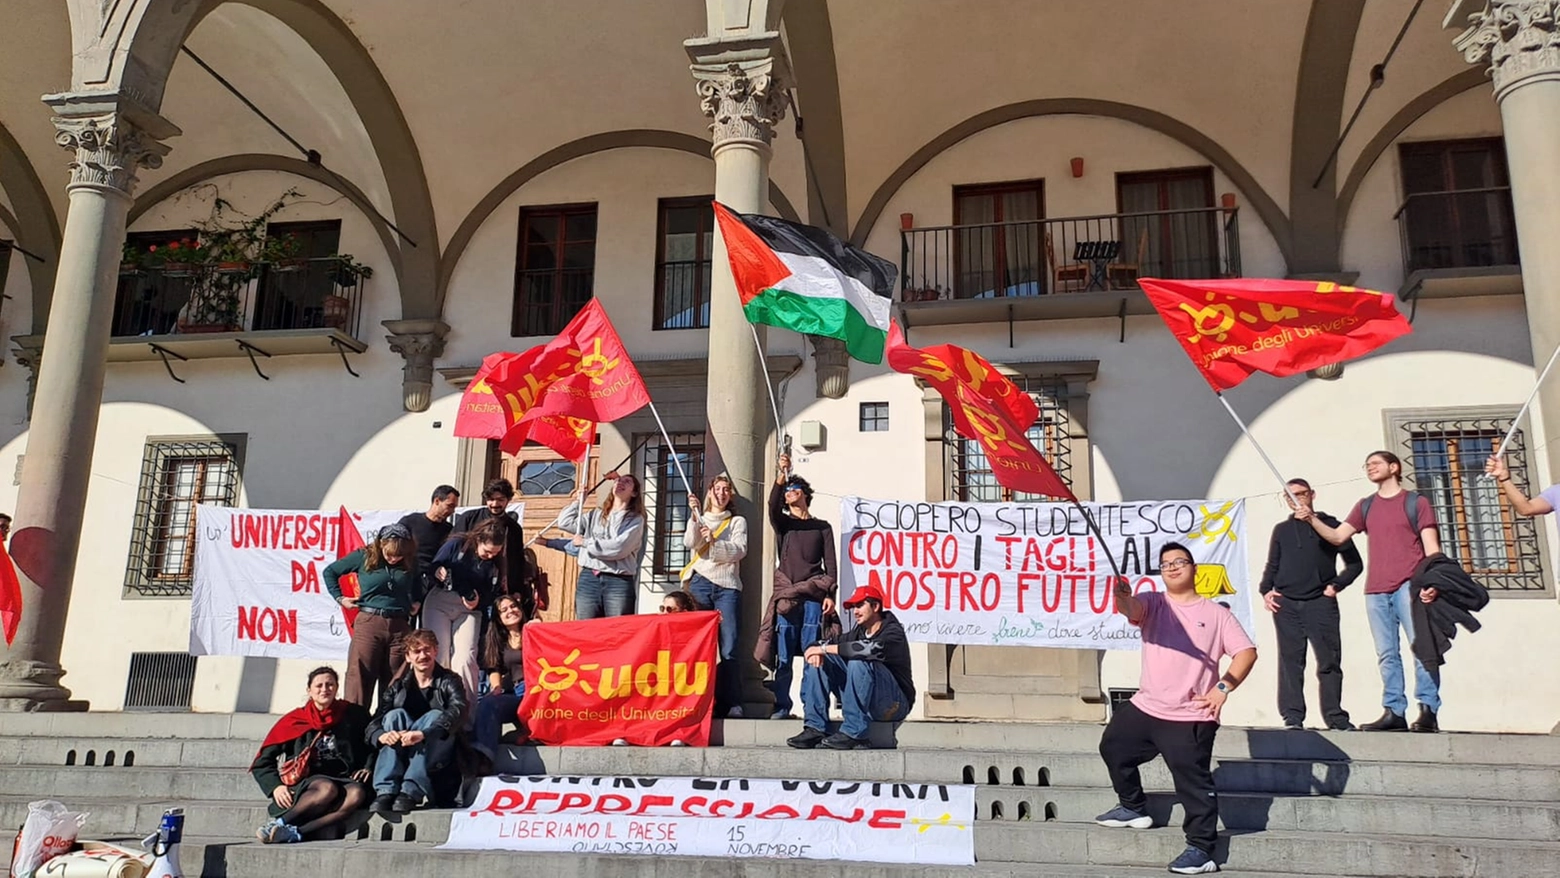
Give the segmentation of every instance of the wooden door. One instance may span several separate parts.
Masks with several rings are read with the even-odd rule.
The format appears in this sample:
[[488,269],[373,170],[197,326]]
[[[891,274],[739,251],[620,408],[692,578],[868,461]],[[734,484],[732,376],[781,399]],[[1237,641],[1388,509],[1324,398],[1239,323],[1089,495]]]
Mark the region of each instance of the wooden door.
[[[567,461],[548,448],[527,446],[516,455],[503,454],[499,462],[499,475],[510,480],[517,490],[516,500],[524,503],[522,526],[527,536],[536,540],[531,548],[538,570],[546,575],[550,586],[549,608],[538,615],[544,621],[573,620],[575,611],[574,593],[579,569],[577,560],[563,552],[545,547],[541,540],[549,537],[566,538],[570,536],[556,528],[548,529],[568,504],[574,501],[577,491],[576,472],[578,461]],[[594,484],[597,461],[593,453],[589,466],[590,483]]]

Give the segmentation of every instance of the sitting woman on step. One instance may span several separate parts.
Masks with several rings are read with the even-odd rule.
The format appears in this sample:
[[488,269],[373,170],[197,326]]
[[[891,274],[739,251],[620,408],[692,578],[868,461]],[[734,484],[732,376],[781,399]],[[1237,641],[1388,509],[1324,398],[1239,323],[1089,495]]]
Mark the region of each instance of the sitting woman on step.
[[338,679],[335,669],[322,667],[309,672],[306,704],[282,716],[267,735],[249,771],[271,802],[268,813],[274,818],[259,828],[256,835],[263,843],[283,843],[344,838],[346,823],[370,804],[369,765],[375,751],[364,738],[371,717],[361,705],[337,699]]
[[525,738],[525,725],[518,720],[517,714],[525,689],[522,648],[522,630],[526,621],[521,603],[517,597],[504,594],[494,603],[495,617],[484,638],[482,653],[482,665],[489,678],[489,692],[477,702],[476,717],[472,746],[491,760],[495,759],[503,725],[514,722],[519,727],[521,740]]

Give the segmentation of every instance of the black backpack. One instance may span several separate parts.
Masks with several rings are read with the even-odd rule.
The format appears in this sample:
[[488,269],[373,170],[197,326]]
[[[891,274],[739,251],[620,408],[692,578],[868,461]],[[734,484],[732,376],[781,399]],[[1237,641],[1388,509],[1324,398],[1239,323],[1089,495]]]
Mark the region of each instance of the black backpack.
[[[1420,529],[1417,523],[1418,506],[1422,496],[1413,491],[1405,491],[1405,511],[1410,528],[1417,542],[1421,542]],[[1362,521],[1368,522],[1368,515],[1372,504],[1377,495],[1373,493],[1360,500]]]

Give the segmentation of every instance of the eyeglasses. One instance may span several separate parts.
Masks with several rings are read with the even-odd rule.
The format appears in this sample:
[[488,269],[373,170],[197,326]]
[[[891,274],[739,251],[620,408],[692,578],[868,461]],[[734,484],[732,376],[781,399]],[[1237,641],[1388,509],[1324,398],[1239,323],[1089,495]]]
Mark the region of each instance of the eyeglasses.
[[659,606],[659,613],[664,614],[680,612],[680,608],[674,606],[670,607],[665,605]]
[[1193,562],[1185,559],[1178,559],[1161,563],[1161,569],[1164,571],[1171,571],[1178,570],[1184,567],[1193,566]]

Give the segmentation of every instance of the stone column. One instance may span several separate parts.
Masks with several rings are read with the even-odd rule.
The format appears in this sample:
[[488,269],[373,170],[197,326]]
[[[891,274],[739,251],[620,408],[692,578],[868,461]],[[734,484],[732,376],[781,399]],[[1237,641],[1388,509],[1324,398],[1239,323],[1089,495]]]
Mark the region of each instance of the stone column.
[[59,681],[65,672],[59,663],[83,521],[101,401],[119,261],[138,167],[157,168],[168,149],[160,140],[180,133],[170,122],[115,94],[64,94],[44,98],[56,111],[57,143],[73,153],[68,212],[45,337],[48,355],[37,364],[36,399],[22,471],[11,551],[20,574],[24,608],[17,636],[0,665],[0,710],[85,709]]
[[[755,709],[773,702],[762,686],[762,670],[751,658],[762,613],[772,587],[773,554],[765,512],[770,472],[772,417],[763,383],[768,380],[765,362],[760,359],[729,270],[725,246],[717,230],[713,248],[707,391],[706,474],[727,473],[738,485],[749,527],[749,550],[742,566],[744,597],[738,655],[744,670],[744,701]],[[689,40],[686,44],[704,113],[712,119],[716,199],[739,213],[765,213],[773,126],[785,115],[787,69],[778,33],[768,32],[741,38]],[[767,336],[762,326],[757,329],[761,346]]]
[[[1560,238],[1560,19],[1560,0],[1495,0],[1469,17],[1470,26],[1453,41],[1469,63],[1487,63],[1493,79],[1494,95],[1501,112],[1519,246],[1526,309],[1535,367],[1540,369],[1560,342],[1560,251],[1552,243]],[[1545,436],[1560,437],[1560,380],[1549,379],[1538,395]],[[1550,443],[1547,453],[1551,481],[1560,470],[1560,444]]]
[[435,359],[442,355],[449,326],[440,319],[410,319],[381,321],[391,335],[386,338],[391,350],[402,355],[405,361],[403,368],[403,409],[409,412],[425,412],[431,403],[431,394],[433,383],[433,366]]

